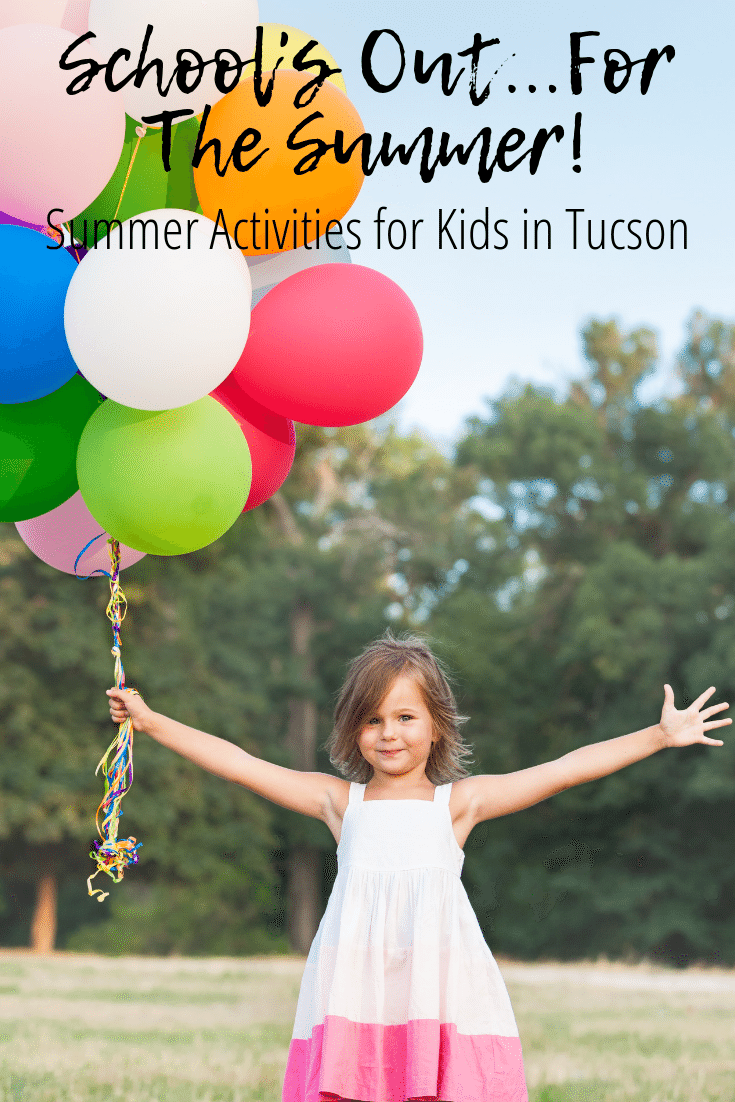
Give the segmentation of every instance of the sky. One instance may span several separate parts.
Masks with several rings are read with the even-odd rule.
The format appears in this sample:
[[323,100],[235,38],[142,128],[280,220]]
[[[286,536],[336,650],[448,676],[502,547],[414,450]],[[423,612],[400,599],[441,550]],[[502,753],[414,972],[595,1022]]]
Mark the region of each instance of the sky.
[[[735,321],[734,228],[730,208],[735,162],[728,108],[735,100],[730,49],[735,23],[732,6],[725,0],[705,0],[698,6],[679,0],[618,0],[613,4],[590,0],[527,0],[442,3],[435,0],[260,0],[260,19],[299,27],[324,44],[341,64],[349,96],[370,133],[410,144],[426,125],[467,144],[483,127],[491,126],[493,146],[512,127],[527,134],[526,149],[540,127],[563,126],[564,139],[548,143],[534,176],[524,164],[481,183],[475,154],[466,165],[438,169],[432,183],[422,183],[415,163],[380,168],[367,179],[349,217],[359,218],[365,235],[351,259],[387,274],[406,291],[419,312],[426,344],[421,372],[398,410],[402,429],[418,427],[441,444],[456,439],[467,416],[486,410],[484,398],[500,395],[513,378],[537,381],[563,395],[570,380],[584,373],[579,331],[587,319],[616,317],[626,330],[643,324],[657,331],[662,366],[641,392],[644,399],[676,391],[675,360],[694,309]],[[362,47],[371,30],[393,29],[405,47],[406,71],[395,90],[382,94],[370,89],[361,72]],[[465,210],[466,223],[484,216],[487,206],[491,225],[503,218],[508,247],[477,250],[438,248],[438,213]],[[673,61],[660,60],[646,95],[640,93],[641,65],[634,68],[626,88],[614,95],[604,86],[605,50],[624,50],[633,61],[669,44],[676,50]],[[629,219],[661,220],[667,232],[663,248],[614,251],[609,240],[611,222],[622,218],[617,243],[635,243],[624,227]],[[415,50],[422,50],[427,63],[443,52],[453,54],[452,75],[467,67],[451,97],[443,96],[437,72],[425,86],[413,79]],[[376,248],[374,220],[381,205],[384,219],[419,220],[415,249]],[[468,61],[457,56],[478,34],[500,42],[481,52],[477,87],[492,87],[484,103],[475,107],[470,101]],[[377,44],[373,63],[379,80],[390,82],[398,72],[399,46],[385,33]],[[574,96],[570,86],[570,32],[599,31],[599,37],[582,38],[581,53],[595,60],[581,67],[582,93]],[[551,223],[551,248],[523,248],[523,218],[529,219],[531,247],[535,218]],[[687,222],[687,249],[669,247],[671,220]],[[577,173],[572,140],[575,113],[582,113]],[[605,220],[606,248],[594,250],[587,245],[587,218],[596,244]],[[566,208],[580,208],[578,248],[572,248],[572,216]]]

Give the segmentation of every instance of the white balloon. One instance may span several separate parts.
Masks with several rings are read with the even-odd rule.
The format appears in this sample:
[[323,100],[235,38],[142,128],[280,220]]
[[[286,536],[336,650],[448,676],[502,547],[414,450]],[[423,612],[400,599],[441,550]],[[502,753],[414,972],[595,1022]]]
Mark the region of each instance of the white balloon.
[[[230,374],[242,354],[249,332],[252,288],[247,264],[234,242],[230,250],[221,234],[210,249],[216,227],[209,219],[186,210],[168,209],[145,213],[122,223],[122,231],[116,227],[79,263],[68,289],[65,306],[66,335],[71,354],[85,378],[103,394],[121,404],[143,410],[163,410],[187,405],[209,394]],[[158,228],[157,248],[153,224]],[[141,222],[147,225],[144,238]]]
[[[117,83],[136,67],[148,24],[154,27],[144,65],[158,58],[163,62],[162,88],[166,88],[176,67],[178,50],[196,50],[205,62],[214,59],[217,49],[234,50],[244,62],[253,57],[258,21],[257,0],[91,0],[88,28],[96,34],[95,57],[102,52],[107,59],[119,48],[130,50],[130,61],[120,60],[113,73]],[[157,114],[164,110],[192,109],[195,115],[201,113],[206,104],[214,105],[224,94],[215,87],[215,66],[209,64],[198,87],[190,93],[180,92],[175,80],[165,98],[159,95],[155,68],[147,73],[139,89],[132,81],[120,91],[128,115],[140,121],[143,116]],[[192,55],[185,55],[193,64]],[[234,79],[234,72],[227,79]]]
[[[247,262],[250,272],[253,291],[252,303],[253,307],[274,287],[290,276],[311,267],[329,263],[352,263],[351,253],[340,234],[329,233],[332,246],[327,245],[324,237],[320,238],[318,249],[316,242],[312,242],[307,250],[306,246],[295,250],[258,257],[248,257]],[[335,242],[339,242],[339,248],[334,248]]]

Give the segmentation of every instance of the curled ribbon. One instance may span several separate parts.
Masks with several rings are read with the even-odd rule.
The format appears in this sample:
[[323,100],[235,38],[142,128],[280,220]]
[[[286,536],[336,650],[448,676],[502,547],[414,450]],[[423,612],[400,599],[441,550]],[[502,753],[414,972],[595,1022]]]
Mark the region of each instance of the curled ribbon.
[[[118,841],[119,820],[123,813],[120,804],[133,782],[133,726],[131,718],[127,716],[97,767],[95,775],[102,769],[105,782],[105,793],[96,813],[95,819],[99,840],[93,840],[90,856],[97,864],[97,869],[87,880],[89,895],[98,897],[100,903],[109,893],[93,888],[91,882],[100,872],[106,873],[118,884],[122,879],[126,868],[138,862],[138,850],[142,843],[137,843],[134,837]],[[113,640],[112,653],[115,659],[115,684],[118,689],[125,690],[125,677],[121,655],[120,629],[127,610],[127,601],[119,585],[120,549],[118,540],[109,539],[111,565],[110,580],[110,599],[106,612],[112,624]],[[134,688],[125,691],[138,695]]]

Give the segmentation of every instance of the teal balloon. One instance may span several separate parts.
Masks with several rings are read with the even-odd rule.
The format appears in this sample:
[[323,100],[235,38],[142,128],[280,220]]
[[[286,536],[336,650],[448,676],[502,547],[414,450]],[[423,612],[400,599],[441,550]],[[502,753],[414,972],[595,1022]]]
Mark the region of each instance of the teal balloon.
[[0,406],[0,521],[13,522],[35,518],[57,507],[75,494],[78,488],[76,469],[76,454],[80,438],[87,422],[103,401],[98,391],[79,375],[75,375],[61,388],[46,396],[32,401]]
[[241,513],[249,493],[252,474],[249,448],[238,422],[211,396],[175,409],[159,411],[137,410],[108,400],[90,417],[79,444],[77,464],[80,491],[90,513],[107,532],[129,547],[150,554],[168,556],[189,553],[214,542],[230,528]]

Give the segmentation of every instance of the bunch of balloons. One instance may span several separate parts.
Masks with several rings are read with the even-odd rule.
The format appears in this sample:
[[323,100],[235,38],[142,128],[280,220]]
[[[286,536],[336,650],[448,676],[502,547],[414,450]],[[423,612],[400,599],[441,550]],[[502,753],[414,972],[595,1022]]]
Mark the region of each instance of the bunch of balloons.
[[[296,448],[294,421],[321,426],[350,426],[383,414],[404,396],[419,370],[423,338],[417,313],[405,293],[383,274],[352,263],[340,224],[364,184],[358,142],[363,129],[334,59],[315,39],[292,27],[259,23],[256,0],[8,0],[0,12],[0,521],[14,521],[22,539],[41,560],[72,575],[103,573],[110,543],[113,578],[147,553],[168,556],[196,551],[221,537],[241,515],[272,497],[288,476]],[[102,845],[106,871],[121,871],[130,857],[116,837],[121,778],[133,766],[130,731],[114,751],[120,777],[109,777],[110,802]],[[67,92],[75,70],[59,65],[63,55],[98,68],[85,90]],[[219,66],[191,67],[225,53],[232,61],[229,91],[214,79]],[[144,42],[150,64],[143,80],[123,79],[126,63],[131,72]],[[194,112],[166,130],[151,121],[164,110]],[[117,91],[110,91],[100,69],[115,56]],[[355,155],[335,157],[336,133]],[[182,85],[172,80],[184,57],[190,64]]]
[[[0,520],[14,520],[23,539],[39,558],[68,573],[93,573],[107,550],[98,541],[76,562],[80,551],[103,532],[120,542],[123,569],[147,553],[173,555],[195,551],[220,537],[240,515],[267,500],[283,484],[295,456],[295,421],[328,427],[361,423],[389,410],[408,390],[419,368],[423,344],[418,316],[407,296],[385,275],[352,263],[340,225],[364,183],[359,152],[344,163],[327,153],[310,171],[294,172],[302,152],[290,148],[289,136],[313,113],[302,137],[330,143],[339,129],[348,145],[362,134],[362,122],[347,96],[338,65],[325,48],[296,28],[269,23],[258,29],[256,0],[25,0],[7,5],[0,19],[0,149],[0,468]],[[122,48],[136,58],[150,24],[147,58],[160,59],[165,87],[183,50],[207,60],[226,44],[233,55],[250,61],[228,93],[215,86],[210,65],[194,92],[161,94],[155,72],[112,93],[101,75],[79,94],[66,94],[71,75],[60,68],[59,59],[87,28],[96,35],[69,55],[105,61]],[[172,126],[169,173],[162,162],[163,129],[141,123],[164,108],[206,112],[205,153],[192,168],[201,115]],[[248,171],[217,172],[216,145],[226,159],[246,125],[256,126],[264,153]],[[247,226],[248,239],[230,237],[238,221]],[[299,107],[299,92],[311,82],[310,101]],[[257,95],[270,84],[268,104]]]

